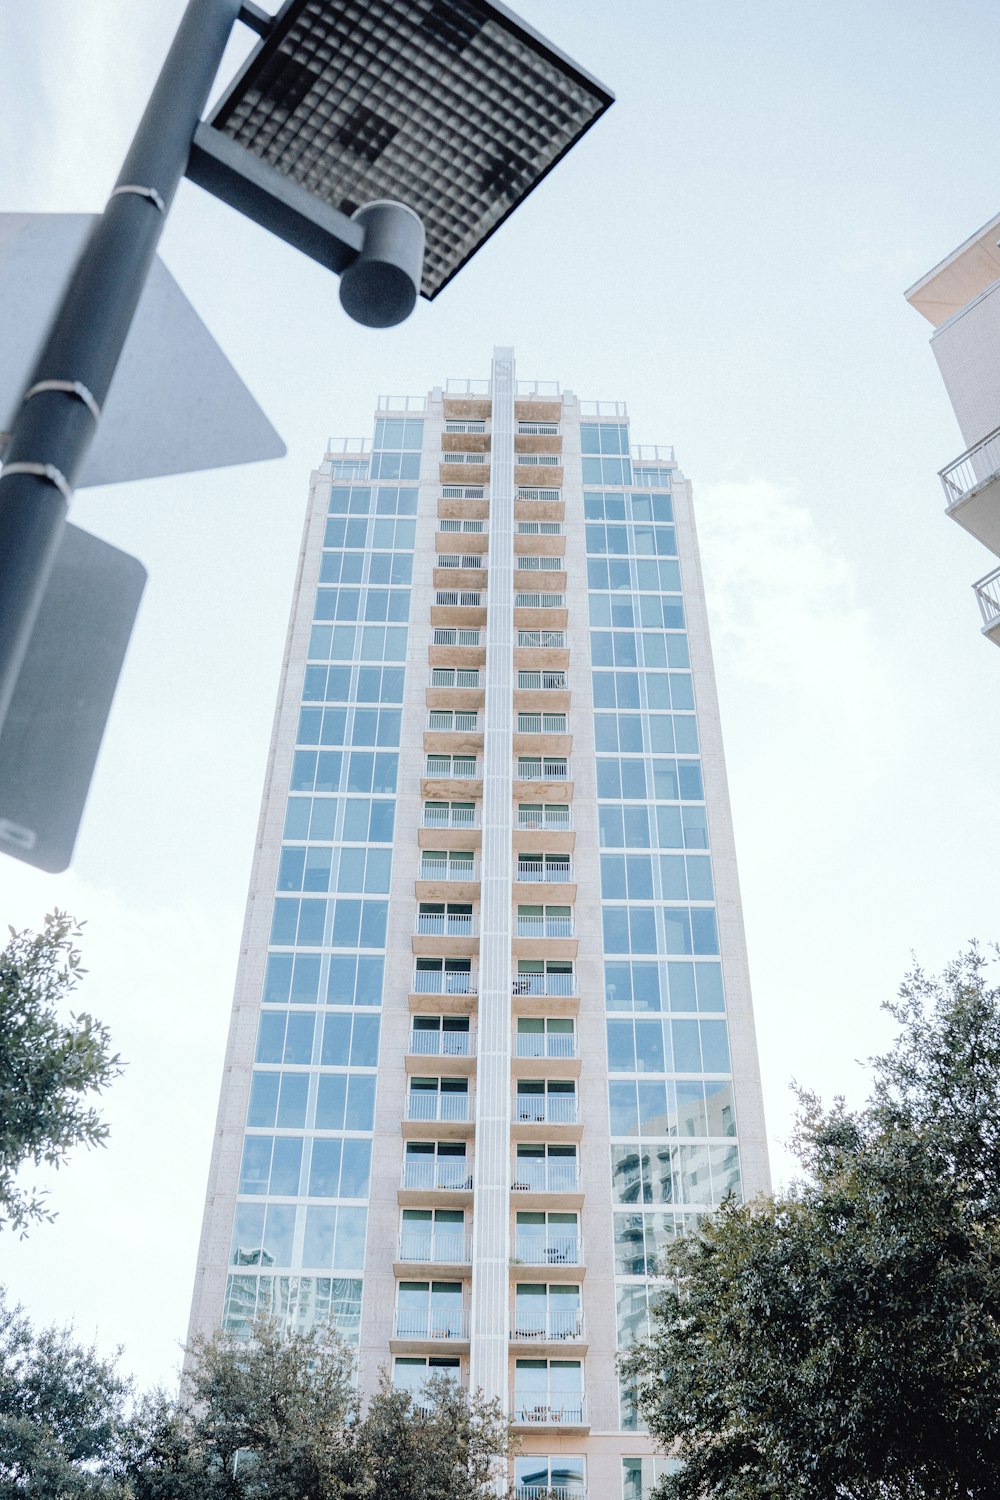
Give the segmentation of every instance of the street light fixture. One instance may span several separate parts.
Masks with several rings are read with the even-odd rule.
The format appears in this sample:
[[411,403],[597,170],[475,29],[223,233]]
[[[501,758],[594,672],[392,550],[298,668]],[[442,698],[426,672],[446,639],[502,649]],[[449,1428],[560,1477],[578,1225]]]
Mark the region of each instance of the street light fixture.
[[[77,262],[14,417],[0,477],[0,767],[4,760],[4,727],[65,533],[68,504],[95,431],[179,181],[184,174],[341,275],[341,302],[354,319],[372,326],[391,326],[409,315],[419,292],[432,299],[610,104],[612,95],[495,0],[287,0],[276,16],[241,0],[190,0],[113,190]],[[240,18],[261,37],[244,68],[207,124],[200,119],[233,26]],[[0,848],[30,861],[36,833],[5,806],[0,783]],[[66,848],[64,869],[75,837],[76,825],[41,843]],[[135,594],[134,572],[122,592]],[[20,703],[34,701],[21,684]],[[67,632],[87,626],[65,620]],[[87,548],[74,548],[83,567]]]

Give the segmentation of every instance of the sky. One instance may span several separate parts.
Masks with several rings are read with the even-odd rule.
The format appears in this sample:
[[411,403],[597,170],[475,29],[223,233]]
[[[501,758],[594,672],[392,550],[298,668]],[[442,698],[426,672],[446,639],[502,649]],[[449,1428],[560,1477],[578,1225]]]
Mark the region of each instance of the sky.
[[[936,472],[964,447],[928,346],[930,326],[903,302],[904,290],[999,211],[1000,180],[995,68],[1000,14],[990,0],[755,0],[514,0],[517,11],[616,91],[618,103],[440,297],[394,331],[370,332],[341,313],[334,277],[184,182],[160,245],[165,262],[288,444],[282,461],[80,492],[72,519],[141,558],[151,574],[70,872],[53,878],[0,859],[0,923],[36,927],[54,905],[85,919],[86,978],[77,999],[108,1023],[128,1069],[107,1097],[108,1149],[76,1155],[50,1182],[57,1219],[20,1242],[0,1236],[0,1279],[39,1323],[71,1321],[144,1384],[173,1382],[185,1332],[248,877],[308,480],[330,435],[368,435],[378,394],[420,394],[450,377],[486,377],[493,344],[514,344],[521,378],[556,379],[582,397],[628,400],[634,441],[672,443],[695,494],[727,751],[774,1177],[789,1180],[790,1079],[860,1103],[867,1085],[860,1061],[888,1044],[893,1028],[883,1009],[913,958],[937,970],[971,938],[998,938],[1000,652],[982,637],[970,583],[993,567],[988,553],[945,517]],[[85,212],[102,207],[182,9],[181,0],[41,0],[5,14],[0,66],[0,212]],[[245,30],[232,44],[219,80],[229,79],[251,40]]]

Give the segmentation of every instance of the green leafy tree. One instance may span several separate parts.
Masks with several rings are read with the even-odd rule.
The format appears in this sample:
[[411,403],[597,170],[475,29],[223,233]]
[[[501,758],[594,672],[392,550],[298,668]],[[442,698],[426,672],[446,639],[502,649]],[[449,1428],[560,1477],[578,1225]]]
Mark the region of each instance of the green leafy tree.
[[10,941],[0,953],[0,1224],[23,1234],[32,1223],[55,1217],[45,1202],[46,1194],[17,1183],[18,1168],[27,1163],[60,1167],[73,1147],[103,1145],[109,1130],[90,1101],[122,1071],[118,1056],[112,1054],[109,1031],[84,1011],[63,1018],[59,1012],[83,973],[76,943],[82,930],[66,913],[50,913],[40,934],[10,929]]
[[795,1148],[808,1176],[784,1196],[747,1205],[729,1204],[665,1256],[666,1283],[653,1311],[651,1336],[623,1361],[623,1374],[638,1387],[640,1408],[653,1433],[684,1465],[661,1482],[657,1495],[682,1500],[770,1500],[781,1494],[811,1500],[995,1500],[1000,1472],[1000,991],[987,982],[987,962],[974,945],[937,979],[916,968],[888,1008],[902,1028],[894,1047],[872,1061],[873,1087],[868,1104],[854,1112],[840,1098],[827,1110],[813,1093],[801,1090]]
[[126,1500],[111,1476],[130,1387],[118,1373],[115,1359],[105,1360],[94,1349],[77,1344],[71,1330],[50,1328],[35,1334],[21,1308],[9,1308],[0,1287],[0,1500],[92,1500]]

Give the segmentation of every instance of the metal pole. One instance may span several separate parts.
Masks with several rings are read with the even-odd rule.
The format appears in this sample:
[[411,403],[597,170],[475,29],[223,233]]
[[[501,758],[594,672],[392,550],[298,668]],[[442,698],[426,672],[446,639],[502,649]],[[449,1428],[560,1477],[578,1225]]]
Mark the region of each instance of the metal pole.
[[93,435],[156,250],[168,210],[187,163],[191,142],[240,8],[240,0],[190,0],[102,217],[96,222],[56,312],[14,421],[0,482],[0,727],[6,714],[60,541],[73,488]]

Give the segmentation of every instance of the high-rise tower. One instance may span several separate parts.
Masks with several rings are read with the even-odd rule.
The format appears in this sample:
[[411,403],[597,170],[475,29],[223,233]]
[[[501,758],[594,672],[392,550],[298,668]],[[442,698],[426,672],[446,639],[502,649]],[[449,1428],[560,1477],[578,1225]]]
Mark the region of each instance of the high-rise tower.
[[545,1490],[637,1500],[655,1472],[652,1450],[616,1377],[615,1353],[643,1328],[658,1250],[731,1191],[751,1196],[769,1187],[760,1090],[729,805],[689,485],[668,448],[632,446],[624,403],[581,401],[554,384],[516,381],[512,350],[496,350],[489,381],[452,381],[421,399],[381,400],[372,442],[333,445],[312,481],[249,898],[192,1314],[192,1331],[243,1330],[261,1309],[299,1328],[329,1318],[357,1344],[363,1389],[389,1364],[396,1382],[416,1392],[436,1369],[501,1399],[522,1436],[515,1477],[526,1500]]

